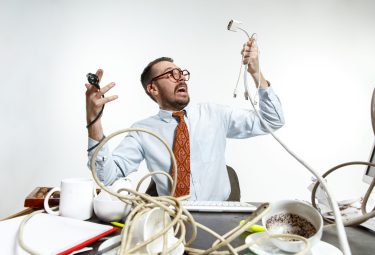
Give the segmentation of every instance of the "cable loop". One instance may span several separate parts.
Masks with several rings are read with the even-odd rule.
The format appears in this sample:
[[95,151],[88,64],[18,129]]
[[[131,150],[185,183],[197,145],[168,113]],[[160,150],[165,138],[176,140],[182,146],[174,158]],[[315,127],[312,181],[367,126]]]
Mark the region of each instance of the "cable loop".
[[[367,212],[366,209],[367,203],[370,196],[375,185],[375,179],[374,177],[366,192],[361,205],[361,210],[362,216],[356,217],[352,219],[344,221],[344,226],[356,226],[364,222],[373,217],[375,217],[375,207],[373,208],[371,212]],[[324,178],[328,176],[328,175],[337,170],[344,167],[354,165],[365,165],[375,167],[374,163],[359,161],[350,161],[352,162],[348,162],[337,165],[333,167],[327,171],[321,176]],[[317,188],[318,188],[320,184],[320,183],[318,179],[312,190],[311,197],[311,202],[313,207],[319,210],[315,200],[316,196]],[[335,224],[335,220],[330,219],[322,215],[323,219],[327,222],[333,224]],[[325,181],[326,183],[326,179],[324,179]]]

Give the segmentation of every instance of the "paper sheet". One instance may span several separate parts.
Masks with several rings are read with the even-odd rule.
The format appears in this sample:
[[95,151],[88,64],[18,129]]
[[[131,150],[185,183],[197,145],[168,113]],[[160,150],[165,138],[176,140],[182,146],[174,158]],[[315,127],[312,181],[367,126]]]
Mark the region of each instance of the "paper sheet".
[[[58,254],[78,245],[100,238],[103,234],[106,235],[117,230],[111,226],[63,217],[42,213],[40,213],[31,218],[26,224],[24,228],[24,242],[34,250],[41,254]],[[21,216],[10,220],[0,221],[1,254],[23,255],[28,253],[23,250],[18,244],[16,240],[19,226],[22,220],[25,216]]]

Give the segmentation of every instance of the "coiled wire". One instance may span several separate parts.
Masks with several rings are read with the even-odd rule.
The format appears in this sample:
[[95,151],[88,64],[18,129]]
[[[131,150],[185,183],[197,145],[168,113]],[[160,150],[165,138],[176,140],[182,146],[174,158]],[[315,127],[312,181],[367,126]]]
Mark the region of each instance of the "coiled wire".
[[[195,255],[212,254],[235,254],[265,239],[270,238],[285,238],[299,240],[303,241],[305,245],[302,251],[295,254],[302,255],[307,253],[311,247],[310,243],[305,237],[288,234],[269,235],[258,238],[250,243],[244,244],[234,248],[230,243],[232,241],[243,233],[251,226],[258,222],[270,209],[270,203],[265,203],[259,206],[245,221],[243,225],[239,225],[234,228],[222,236],[204,225],[195,221],[192,215],[181,205],[181,201],[189,197],[186,196],[177,198],[172,196],[153,197],[138,191],[141,183],[148,177],[155,174],[165,174],[171,182],[171,193],[174,194],[177,177],[177,164],[173,152],[165,141],[155,133],[145,129],[133,128],[118,131],[113,133],[100,142],[93,155],[91,161],[91,169],[94,180],[101,189],[118,198],[125,203],[131,205],[132,209],[125,221],[125,226],[122,231],[121,244],[118,254],[120,255],[140,253],[150,243],[163,236],[163,248],[162,252],[156,254],[168,254],[175,249],[182,243],[186,253]],[[141,132],[145,132],[155,137],[159,140],[167,147],[168,151],[171,156],[174,172],[173,178],[166,172],[157,172],[151,173],[143,177],[138,184],[136,190],[123,188],[115,192],[106,187],[98,178],[96,172],[96,164],[95,160],[100,150],[106,142],[115,136],[132,131]],[[164,229],[142,242],[132,246],[131,241],[134,229],[134,223],[144,214],[153,208],[161,208],[164,212],[165,219],[170,216],[171,221],[168,225],[164,219]],[[197,235],[198,228],[214,236],[217,240],[213,242],[212,246],[206,250],[195,248],[191,246]],[[41,210],[33,213],[25,217],[20,225],[17,239],[20,247],[31,254],[40,254],[27,244],[23,239],[23,234],[27,221],[31,219],[35,214],[43,212]],[[171,229],[177,237],[177,242],[171,246],[167,246],[167,234]],[[190,239],[186,242],[186,224],[190,224],[192,231]],[[127,195],[119,193],[123,191],[129,192]],[[226,251],[221,249],[226,247]]]

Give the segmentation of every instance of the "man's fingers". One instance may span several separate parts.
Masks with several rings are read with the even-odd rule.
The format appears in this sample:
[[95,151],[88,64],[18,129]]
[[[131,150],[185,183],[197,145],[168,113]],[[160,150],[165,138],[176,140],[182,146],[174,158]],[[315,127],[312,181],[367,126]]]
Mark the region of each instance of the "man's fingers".
[[107,103],[117,99],[118,97],[117,95],[113,95],[111,96],[99,99],[96,104],[97,106],[101,106]]
[[98,69],[96,72],[96,76],[97,75],[99,79],[99,84],[101,80],[103,75],[103,70],[102,69]]
[[257,40],[254,38],[251,39],[252,45],[258,46],[257,45]]
[[243,50],[249,50],[255,48],[257,48],[257,44],[255,39],[253,38],[249,39],[243,46]]
[[256,45],[256,39],[253,37],[252,37],[247,41],[247,45],[250,47],[254,45]]
[[249,57],[244,57],[243,60],[243,64],[248,64],[249,62]]
[[101,88],[99,92],[101,97],[102,94],[103,95],[115,86],[115,84],[116,83],[112,82],[110,83],[102,88]]

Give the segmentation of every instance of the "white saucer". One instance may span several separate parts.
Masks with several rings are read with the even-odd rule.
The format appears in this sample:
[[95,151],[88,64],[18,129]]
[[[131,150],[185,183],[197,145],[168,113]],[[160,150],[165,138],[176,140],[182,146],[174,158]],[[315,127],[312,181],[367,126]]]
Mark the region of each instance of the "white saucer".
[[[121,235],[117,235],[117,236],[112,237],[105,241],[98,247],[98,251],[101,251],[111,245],[117,243],[121,241]],[[117,251],[119,250],[119,247],[117,247],[103,254],[108,255],[117,255]]]
[[[121,241],[121,235],[117,235],[105,241],[99,246],[98,251],[100,251],[104,249],[113,244],[118,243]],[[181,243],[176,249],[172,251],[171,255],[182,255],[184,252],[184,245]],[[106,255],[117,255],[118,249],[119,251],[119,246],[103,254]],[[179,239],[175,239],[176,241]]]
[[[263,239],[260,243],[256,244],[253,245],[249,247],[250,250],[258,255],[278,255],[293,254],[281,250],[273,244],[270,240],[271,239]],[[320,241],[319,243],[314,246],[311,250],[311,255],[322,255],[320,254],[329,255],[341,255],[343,254],[339,249],[332,245],[323,241]],[[245,243],[249,243],[266,234],[265,232],[258,232],[260,233],[255,233],[250,235],[246,237],[245,242]]]

